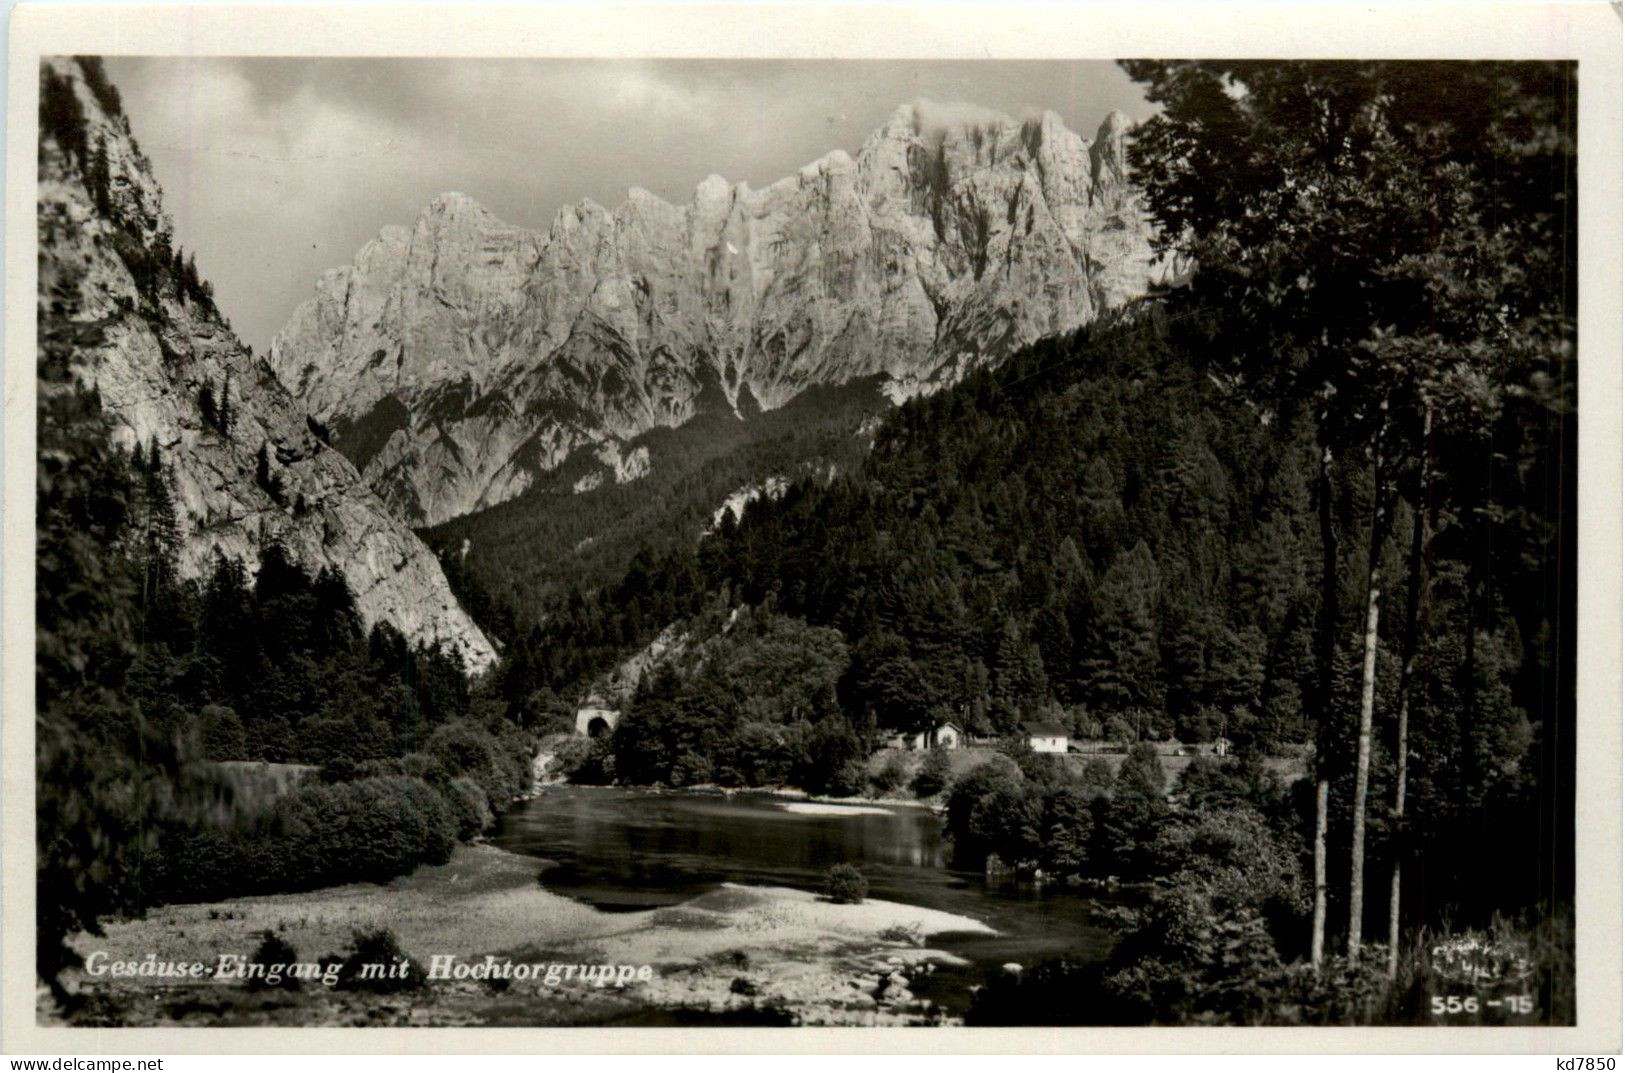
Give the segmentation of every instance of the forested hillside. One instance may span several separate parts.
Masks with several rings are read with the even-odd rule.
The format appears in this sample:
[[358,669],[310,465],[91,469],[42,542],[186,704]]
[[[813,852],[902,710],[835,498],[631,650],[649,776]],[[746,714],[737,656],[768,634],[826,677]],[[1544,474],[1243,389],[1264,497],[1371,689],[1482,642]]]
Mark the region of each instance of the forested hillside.
[[853,467],[868,448],[871,423],[890,405],[880,393],[879,378],[871,377],[838,387],[813,386],[775,411],[746,407],[736,414],[718,389],[702,397],[699,415],[675,429],[655,429],[627,443],[626,453],[646,452],[647,472],[628,482],[607,481],[578,490],[576,482],[595,476],[588,467],[566,464],[515,499],[423,532],[468,608],[484,628],[509,639],[575,589],[592,589],[618,580],[632,560],[690,548],[715,522],[716,513],[729,496],[770,482]]

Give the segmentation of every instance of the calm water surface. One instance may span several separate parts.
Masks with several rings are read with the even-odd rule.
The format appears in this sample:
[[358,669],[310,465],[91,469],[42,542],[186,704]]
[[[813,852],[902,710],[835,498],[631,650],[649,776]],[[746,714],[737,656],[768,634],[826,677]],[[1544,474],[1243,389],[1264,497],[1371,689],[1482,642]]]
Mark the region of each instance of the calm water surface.
[[996,937],[952,933],[932,939],[932,945],[971,959],[973,965],[960,982],[969,982],[987,968],[1013,961],[1025,964],[1062,955],[1098,960],[1109,951],[1110,935],[1098,920],[1098,903],[1066,890],[990,889],[980,875],[947,868],[941,818],[924,808],[865,805],[830,815],[809,815],[787,809],[788,800],[760,794],[714,795],[613,788],[555,788],[509,813],[493,842],[508,850],[545,859],[547,887],[609,911],[631,911],[681,902],[727,882],[820,889],[824,870],[839,861],[857,864],[869,879],[871,897],[938,909],[983,921],[1001,933]]

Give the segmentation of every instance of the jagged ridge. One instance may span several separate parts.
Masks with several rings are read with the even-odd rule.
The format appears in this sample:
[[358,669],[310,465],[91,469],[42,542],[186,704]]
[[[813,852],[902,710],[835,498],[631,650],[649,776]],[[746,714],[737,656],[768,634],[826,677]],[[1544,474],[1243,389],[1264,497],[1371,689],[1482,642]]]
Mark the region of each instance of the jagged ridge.
[[587,200],[560,210],[545,235],[504,224],[463,194],[437,196],[412,228],[387,227],[347,266],[327,273],[273,343],[271,361],[279,376],[327,422],[382,496],[407,518],[430,525],[512,498],[576,451],[689,420],[709,390],[740,410],[777,407],[808,387],[882,374],[894,399],[935,388],[1036,338],[1075,328],[1144,292],[1155,273],[1146,222],[1123,162],[1126,117],[1113,113],[1092,143],[1069,131],[1053,111],[1026,121],[918,102],[899,108],[854,157],[838,149],[760,191],[710,175],[682,208],[637,188],[613,211]]
[[[389,620],[414,642],[444,644],[474,671],[494,662],[494,647],[458,605],[433,554],[388,509],[341,453],[329,448],[267,364],[241,343],[209,300],[181,289],[160,274],[156,283],[138,282],[131,268],[169,247],[172,229],[159,188],[122,115],[110,112],[87,84],[78,61],[57,57],[44,62],[50,76],[67,82],[82,111],[85,142],[107,160],[104,194],[92,192],[88,162],[51,139],[42,139],[39,178],[39,307],[41,323],[61,324],[74,334],[73,376],[98,393],[121,446],[157,444],[174,486],[182,573],[194,577],[209,569],[217,553],[237,557],[253,570],[262,544],[278,539],[307,570],[332,565],[343,573],[367,622]],[[228,397],[232,416],[227,435],[203,419],[199,399],[205,387]],[[256,480],[263,447],[267,480]]]

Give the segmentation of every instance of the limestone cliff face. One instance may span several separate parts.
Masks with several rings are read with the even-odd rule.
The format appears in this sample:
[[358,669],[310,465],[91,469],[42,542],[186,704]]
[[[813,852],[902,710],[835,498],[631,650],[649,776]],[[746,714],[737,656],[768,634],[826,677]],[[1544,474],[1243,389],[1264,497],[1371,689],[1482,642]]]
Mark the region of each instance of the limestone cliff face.
[[336,442],[393,507],[414,522],[432,524],[511,498],[569,455],[690,419],[703,391],[740,409],[777,407],[808,387],[882,374],[894,399],[935,389],[1044,335],[1070,330],[1143,293],[1155,273],[1144,212],[1128,180],[1124,157],[1125,117],[1110,115],[1093,143],[1068,130],[1054,112],[1023,122],[920,102],[899,108],[854,157],[837,150],[760,191],[711,175],[682,207],[636,189],[613,211],[587,201],[560,211],[545,235],[505,225],[462,194],[439,195],[411,229],[388,227],[347,266],[327,273],[272,345],[271,364],[283,381],[337,433]]
[[[494,662],[493,646],[457,604],[433,555],[388,509],[344,456],[329,446],[269,367],[240,342],[206,296],[189,294],[163,272],[149,285],[144,265],[166,258],[171,226],[147,162],[135,145],[126,117],[104,109],[73,59],[51,59],[44,64],[52,77],[67,81],[83,112],[86,146],[105,152],[107,181],[103,200],[93,193],[92,165],[49,138],[42,140],[39,197],[39,311],[42,333],[72,340],[73,377],[96,390],[123,446],[156,442],[173,485],[181,543],[181,572],[192,577],[209,569],[217,553],[242,559],[252,570],[262,543],[279,539],[308,570],[332,565],[346,577],[366,621],[390,620],[412,641],[444,644],[476,671]],[[226,433],[203,419],[199,402],[205,386],[226,398],[230,417]],[[266,481],[258,480],[262,446]]]

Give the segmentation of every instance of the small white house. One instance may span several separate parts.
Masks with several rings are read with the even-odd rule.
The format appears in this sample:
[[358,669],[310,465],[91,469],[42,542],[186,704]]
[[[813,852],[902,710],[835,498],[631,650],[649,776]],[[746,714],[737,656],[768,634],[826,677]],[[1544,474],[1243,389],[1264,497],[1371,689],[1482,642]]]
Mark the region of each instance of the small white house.
[[1065,728],[1056,723],[1029,723],[1024,726],[1030,747],[1036,752],[1047,753],[1066,753],[1068,748],[1069,734]]
[[923,750],[932,748],[957,749],[962,745],[963,731],[954,722],[941,722],[928,729],[916,732],[908,738],[908,747],[915,750]]

